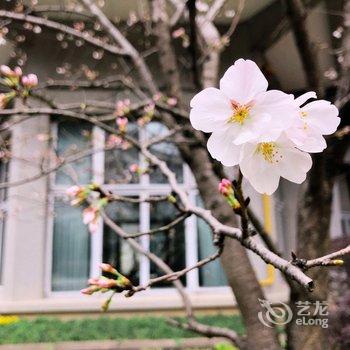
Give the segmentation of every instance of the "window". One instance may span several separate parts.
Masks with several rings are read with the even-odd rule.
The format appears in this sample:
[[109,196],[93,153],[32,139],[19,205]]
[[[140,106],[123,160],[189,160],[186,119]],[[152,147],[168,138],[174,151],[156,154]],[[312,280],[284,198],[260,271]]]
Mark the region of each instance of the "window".
[[[128,169],[132,163],[146,164],[142,156],[134,149],[123,151],[117,149],[105,152],[101,151],[105,144],[107,137],[101,129],[74,122],[59,122],[54,127],[57,138],[55,148],[58,155],[64,157],[89,147],[95,147],[94,154],[84,157],[77,162],[65,165],[52,177],[51,198],[53,215],[52,226],[52,247],[51,290],[57,292],[78,290],[85,286],[88,278],[99,274],[99,263],[103,261],[114,265],[135,284],[146,283],[149,279],[163,274],[148,259],[135,253],[127,243],[119,238],[102,222],[98,233],[89,234],[81,218],[81,208],[71,208],[65,197],[65,190],[72,182],[72,178],[81,184],[93,181],[102,184],[112,192],[137,198],[168,194],[171,190],[162,174],[157,171],[131,178]],[[210,229],[202,222],[197,221],[196,217],[190,217],[169,231],[151,236],[143,236],[138,239],[143,247],[162,257],[172,268],[178,270],[194,264],[199,260],[212,253],[216,249],[212,246]],[[118,202],[108,204],[107,214],[114,219],[129,233],[134,233],[165,225],[175,217],[176,211],[170,203],[166,202],[152,204],[148,203],[135,204]],[[184,165],[176,147],[172,144],[163,142],[154,146],[152,150],[161,158],[167,161],[171,169],[175,172],[179,182],[188,192],[192,200],[196,201],[197,191],[194,181],[188,167]],[[195,270],[183,277],[182,281],[189,289],[195,289],[201,286],[220,286],[227,285],[219,262],[212,262],[200,271]],[[166,132],[165,127],[158,123],[150,123],[147,128],[140,130],[130,124],[129,129],[133,136],[143,140]],[[159,288],[171,287],[171,284],[160,284]]]

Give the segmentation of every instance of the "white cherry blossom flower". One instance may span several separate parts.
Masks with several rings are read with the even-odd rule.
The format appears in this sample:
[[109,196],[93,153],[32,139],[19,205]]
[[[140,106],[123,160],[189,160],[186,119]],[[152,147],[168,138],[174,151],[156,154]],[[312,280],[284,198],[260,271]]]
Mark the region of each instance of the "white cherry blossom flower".
[[312,165],[312,160],[309,154],[298,149],[294,145],[284,134],[279,138],[273,142],[246,143],[242,148],[240,163],[240,168],[243,175],[255,189],[258,193],[264,193],[269,195],[276,191],[279,183],[280,176],[292,182],[300,184],[306,179],[306,175]]
[[238,164],[241,146],[244,142],[265,141],[274,141],[291,125],[296,113],[296,106],[293,102],[293,96],[276,90],[267,91],[268,83],[263,74],[255,63],[249,60],[239,59],[226,72],[220,82],[220,89],[212,88],[206,88],[191,99],[191,107],[190,120],[193,127],[204,132],[213,133],[208,142],[208,149],[213,157],[228,166]]
[[338,109],[328,101],[324,100],[318,100],[305,104],[308,100],[312,98],[316,99],[316,92],[308,92],[295,99],[295,102],[298,107],[298,112],[291,127],[286,132],[287,135],[300,150],[313,153],[316,152],[322,152],[327,146],[325,139],[322,135],[328,135],[335,132],[340,122],[340,118],[338,116]]

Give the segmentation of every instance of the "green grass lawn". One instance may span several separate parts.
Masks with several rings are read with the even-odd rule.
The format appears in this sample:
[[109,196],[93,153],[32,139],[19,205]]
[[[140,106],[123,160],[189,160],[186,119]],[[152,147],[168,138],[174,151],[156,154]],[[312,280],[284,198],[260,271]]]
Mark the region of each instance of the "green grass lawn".
[[[5,325],[0,325],[0,344],[19,343],[53,342],[66,341],[100,340],[105,339],[117,340],[124,339],[153,339],[170,338],[174,339],[198,336],[194,333],[178,329],[167,324],[165,317],[141,317],[125,318],[103,317],[96,319],[87,319],[63,321],[56,318],[41,317],[34,320],[20,320],[17,322]],[[209,325],[221,326],[233,329],[241,334],[245,331],[239,315],[232,316],[220,315],[201,316],[198,320]]]

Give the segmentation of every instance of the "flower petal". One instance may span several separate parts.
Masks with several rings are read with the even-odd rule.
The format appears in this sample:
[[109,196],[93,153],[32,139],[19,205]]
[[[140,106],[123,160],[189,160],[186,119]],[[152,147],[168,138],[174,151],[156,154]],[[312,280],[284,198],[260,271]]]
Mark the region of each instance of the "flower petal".
[[281,160],[278,164],[278,169],[281,176],[292,182],[300,184],[305,181],[307,172],[311,169],[312,164],[312,160],[310,155],[295,148],[290,147],[288,148],[281,149],[281,153],[283,158]]
[[303,111],[307,113],[306,117],[306,121],[309,125],[318,130],[321,134],[326,135],[331,134],[335,132],[340,122],[340,118],[338,117],[339,111],[334,105],[327,101],[323,100],[313,101],[314,102],[309,103],[302,108],[302,112]]
[[290,127],[298,116],[298,109],[294,102],[293,95],[289,95],[277,90],[271,90],[260,94],[255,98],[254,105],[251,112],[253,116],[257,115],[266,114],[270,115],[271,121],[265,131],[260,141],[264,141],[264,142],[276,140],[281,134],[285,130]]
[[256,191],[263,194],[271,194],[276,191],[278,187],[280,176],[273,165],[263,159],[260,155],[255,152],[256,148],[256,144],[245,144],[242,149],[242,153],[241,160],[239,165],[243,175],[249,182]]
[[228,69],[220,81],[220,90],[229,98],[241,104],[245,104],[253,100],[256,94],[267,90],[268,82],[259,68],[256,63],[250,60],[239,59],[230,67]]
[[304,128],[291,128],[287,133],[288,136],[293,143],[301,150],[305,152],[314,153],[322,152],[327,146],[326,140],[324,138],[320,133],[315,132],[309,128],[305,130]]
[[299,106],[303,105],[306,102],[311,98],[316,99],[317,97],[316,93],[314,91],[310,91],[310,92],[305,93],[301,95],[297,98],[295,100],[296,105]]
[[241,146],[237,146],[232,143],[232,134],[230,130],[223,132],[215,132],[209,137],[207,145],[208,150],[211,155],[214,159],[218,160],[225,166],[233,166],[238,164],[240,156]]
[[230,100],[219,90],[214,88],[207,88],[202,91],[193,97],[190,103],[191,107],[190,118],[191,123],[194,128],[206,132],[211,132],[219,129],[223,129],[227,127],[226,122],[229,117],[233,114]]

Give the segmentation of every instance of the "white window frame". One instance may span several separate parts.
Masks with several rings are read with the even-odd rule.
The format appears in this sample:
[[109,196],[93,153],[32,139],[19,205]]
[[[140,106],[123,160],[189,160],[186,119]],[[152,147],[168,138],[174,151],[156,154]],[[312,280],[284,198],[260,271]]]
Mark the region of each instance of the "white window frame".
[[[153,195],[163,195],[171,193],[171,188],[169,184],[156,184],[150,183],[150,179],[148,174],[141,175],[139,183],[133,184],[104,184],[105,153],[103,152],[94,152],[92,156],[92,168],[93,166],[92,179],[94,183],[103,184],[105,188],[117,194],[127,196],[137,196],[140,198],[146,198]],[[55,198],[65,196],[66,186],[55,184],[55,173],[50,174],[50,185],[48,207],[49,213],[48,218],[47,262],[46,277],[46,295],[49,297],[63,297],[80,295],[79,291],[53,291],[51,278],[52,270],[53,236],[53,227],[54,225],[53,214]],[[185,237],[185,261],[186,267],[193,266],[198,260],[198,240],[197,217],[193,215],[188,218],[184,221]],[[103,247],[103,223],[100,219],[99,227],[96,233],[91,235],[90,268],[90,277],[97,277],[100,273],[99,265],[102,261]],[[186,286],[187,290],[197,292],[229,292],[229,287],[225,286],[201,287],[199,283],[199,273],[198,269],[194,269],[186,275]],[[179,185],[187,192],[191,201],[195,204],[198,192],[194,178],[188,166],[183,163],[183,183]],[[150,203],[142,202],[139,206],[139,228],[141,232],[146,231],[150,229]],[[146,284],[150,277],[150,260],[141,254],[139,261],[139,265],[140,284]],[[92,133],[92,140],[93,146],[96,150],[104,148],[105,143],[105,132],[97,126],[93,126]],[[158,288],[154,287],[142,293],[174,293],[174,287],[168,287]],[[52,122],[53,148],[57,145],[58,130],[57,123]],[[150,235],[143,235],[140,240],[143,248],[149,251],[150,239]],[[146,162],[143,156],[139,152],[139,162],[141,167],[147,167]],[[144,129],[140,129],[139,133],[139,137],[141,141],[146,137]]]

